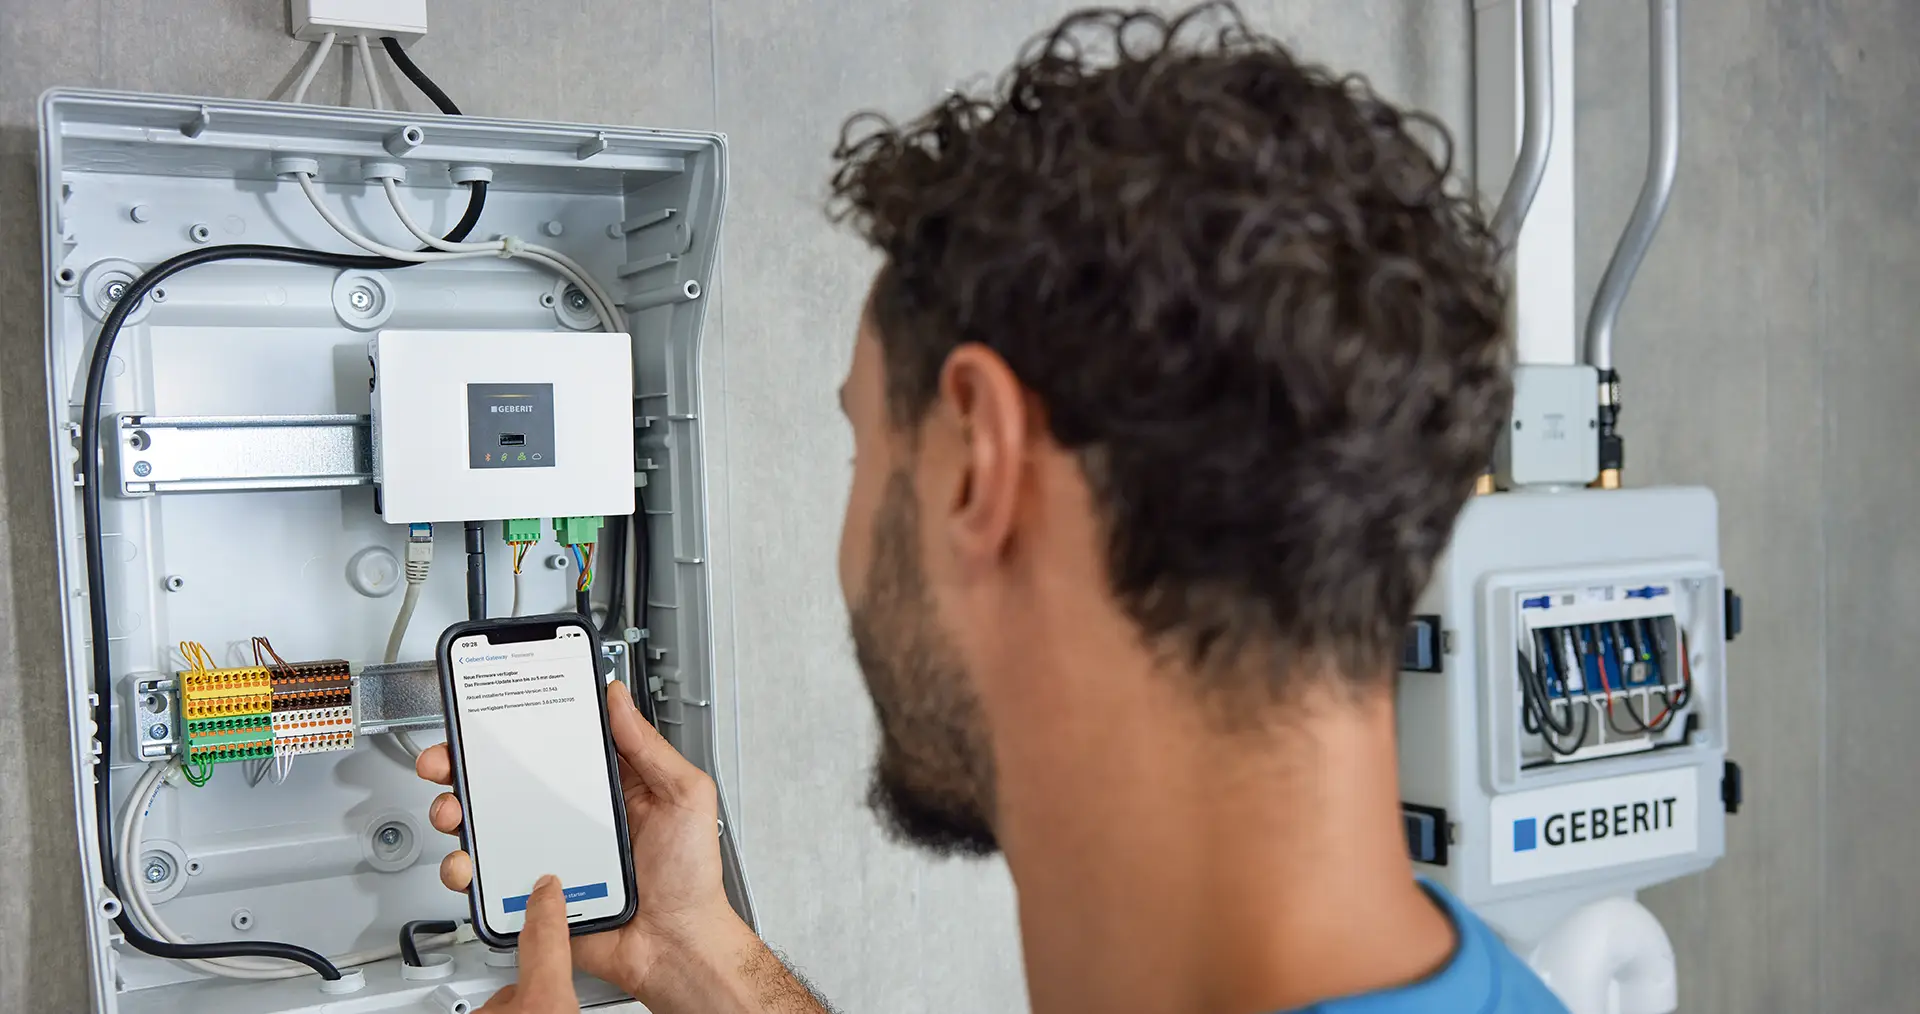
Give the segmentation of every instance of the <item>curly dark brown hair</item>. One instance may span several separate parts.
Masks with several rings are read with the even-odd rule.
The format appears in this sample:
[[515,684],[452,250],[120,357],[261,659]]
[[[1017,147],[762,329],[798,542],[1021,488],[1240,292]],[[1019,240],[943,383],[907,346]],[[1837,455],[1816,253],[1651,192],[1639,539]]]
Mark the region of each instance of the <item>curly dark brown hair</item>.
[[992,348],[1045,406],[1052,437],[1078,454],[1104,517],[1112,590],[1151,642],[1224,675],[1249,647],[1263,653],[1263,690],[1286,690],[1288,671],[1331,666],[1361,685],[1393,673],[1406,622],[1511,406],[1511,359],[1500,252],[1475,201],[1450,183],[1451,139],[1434,118],[1394,107],[1362,80],[1298,61],[1279,41],[1253,31],[1233,5],[1214,2],[1173,17],[1148,11],[1090,10],[1073,14],[1026,46],[1014,67],[986,95],[953,94],[917,120],[899,125],[870,112],[848,120],[837,148],[831,215],[854,226],[886,257],[868,307],[883,350],[890,413],[897,425],[915,428],[932,402],[944,358],[962,342]]

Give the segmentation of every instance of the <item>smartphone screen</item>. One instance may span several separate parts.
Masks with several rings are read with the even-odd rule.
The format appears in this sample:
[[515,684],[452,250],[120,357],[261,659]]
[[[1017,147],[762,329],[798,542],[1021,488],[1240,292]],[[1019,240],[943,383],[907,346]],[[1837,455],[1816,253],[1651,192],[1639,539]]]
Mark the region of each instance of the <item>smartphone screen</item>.
[[468,848],[474,862],[474,916],[497,938],[520,932],[528,899],[533,883],[543,874],[557,875],[564,889],[569,922],[578,925],[627,915],[630,864],[613,776],[596,643],[583,626],[563,621],[450,631],[446,651],[452,748],[456,750]]

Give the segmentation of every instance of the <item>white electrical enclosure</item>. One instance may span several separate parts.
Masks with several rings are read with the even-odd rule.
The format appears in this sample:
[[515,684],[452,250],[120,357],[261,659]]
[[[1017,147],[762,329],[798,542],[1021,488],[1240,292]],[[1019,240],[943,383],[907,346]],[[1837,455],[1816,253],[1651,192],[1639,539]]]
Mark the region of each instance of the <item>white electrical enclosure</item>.
[[1516,943],[1530,943],[1580,906],[1705,869],[1724,852],[1723,780],[1726,768],[1725,586],[1718,565],[1717,502],[1705,488],[1527,491],[1478,496],[1469,501],[1418,608],[1398,686],[1400,777],[1409,844],[1422,874],[1443,884]]
[[1508,423],[1497,439],[1494,456],[1496,482],[1502,489],[1529,486],[1585,486],[1599,474],[1597,372],[1590,366],[1520,364],[1513,372],[1514,402]]
[[[381,518],[375,480],[408,520],[487,520],[485,582],[501,615],[513,583],[500,518],[608,514],[594,587],[594,619],[611,631],[604,669],[653,702],[661,731],[693,762],[716,774],[715,617],[730,614],[711,589],[705,489],[718,480],[706,452],[701,408],[704,298],[715,271],[727,171],[719,135],[190,98],[56,90],[42,99],[40,149],[49,417],[78,842],[87,890],[94,1007],[107,1012],[198,1014],[475,1008],[514,976],[472,941],[428,948],[438,965],[406,972],[392,955],[402,922],[467,915],[467,902],[438,884],[436,864],[453,843],[425,823],[434,792],[386,732],[409,731],[428,743],[444,722],[431,659],[438,634],[467,614],[459,525],[411,529]],[[613,303],[618,334],[598,333],[596,317],[555,273],[494,255],[349,269],[253,259],[222,260],[179,270],[137,303],[101,366],[97,415],[83,410],[102,320],[143,271],[185,252],[229,243],[360,254],[326,223],[275,159],[311,159],[318,199],[359,232],[409,251],[417,246],[368,167],[401,164],[398,200],[425,228],[444,234],[467,208],[469,192],[452,179],[492,179],[474,238],[527,237],[577,263]],[[466,441],[465,411],[446,401],[470,383],[553,383],[556,467],[499,487],[464,481],[434,434]],[[329,993],[313,973],[277,979],[234,979],[140,952],[114,917],[137,906],[193,941],[283,941],[336,957],[374,951]],[[352,731],[282,764],[281,692],[348,698]],[[579,570],[543,529],[525,563],[527,613],[571,610]],[[401,604],[402,571],[437,547],[395,664],[382,662]],[[207,696],[259,679],[257,743],[219,717],[239,707]],[[620,564],[604,542],[616,528],[632,535],[627,591],[616,617],[608,585]],[[209,758],[209,781],[144,778],[185,756]],[[198,641],[230,684],[197,672],[179,646]],[[729,838],[727,886],[737,908],[752,916]],[[582,980],[588,1005],[623,1003],[612,987]],[[372,399],[379,397],[383,473],[375,474]],[[265,636],[285,663],[255,663],[251,642]],[[89,637],[92,606],[106,609],[104,644]],[[98,454],[97,489],[83,489],[81,461]],[[103,824],[114,832],[110,873],[99,841]],[[98,495],[98,531],[87,532],[88,496]],[[79,446],[89,414],[101,447]],[[96,806],[96,779],[110,776],[110,799]],[[97,699],[113,725],[98,738]]]
[[635,476],[616,464],[634,459],[633,394],[628,334],[598,332],[384,331],[370,345],[374,371],[372,406],[373,468],[380,512],[389,523],[440,522],[479,518],[497,519],[629,515],[634,507]]
[[330,31],[343,38],[364,35],[371,37],[392,36],[408,46],[428,32],[426,0],[289,0],[289,21],[293,36],[302,41],[317,41]]

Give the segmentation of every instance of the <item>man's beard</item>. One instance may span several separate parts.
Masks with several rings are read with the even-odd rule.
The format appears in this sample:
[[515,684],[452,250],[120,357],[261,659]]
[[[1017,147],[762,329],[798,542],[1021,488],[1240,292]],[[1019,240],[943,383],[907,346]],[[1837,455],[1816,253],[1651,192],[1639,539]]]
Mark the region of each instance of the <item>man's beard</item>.
[[918,517],[912,486],[904,472],[892,475],[875,519],[871,562],[862,600],[849,609],[855,652],[876,709],[881,739],[867,801],[891,837],[945,855],[991,855],[999,849],[991,824],[995,774],[980,712],[959,655],[937,625],[918,554]]

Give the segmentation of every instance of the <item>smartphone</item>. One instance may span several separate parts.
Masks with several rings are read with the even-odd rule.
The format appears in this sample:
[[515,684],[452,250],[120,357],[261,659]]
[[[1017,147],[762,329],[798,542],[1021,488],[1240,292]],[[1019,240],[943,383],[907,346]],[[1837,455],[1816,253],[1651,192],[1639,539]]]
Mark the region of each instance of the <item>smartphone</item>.
[[549,616],[464,622],[450,628],[441,636],[437,652],[455,791],[463,807],[462,844],[473,860],[473,878],[469,891],[473,924],[480,939],[495,948],[515,947],[533,884],[543,874],[557,875],[564,889],[570,928],[578,935],[627,923],[637,909],[633,863],[600,669],[600,645],[595,631],[576,614]]

